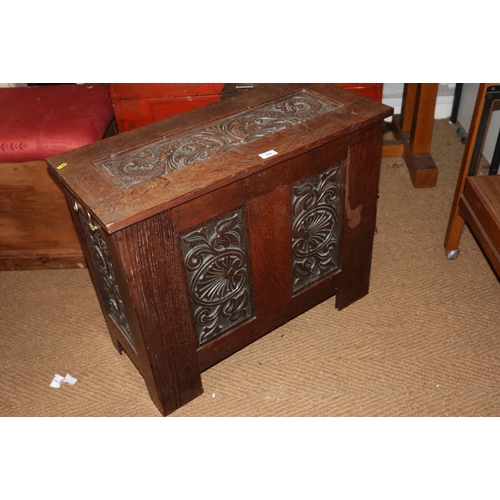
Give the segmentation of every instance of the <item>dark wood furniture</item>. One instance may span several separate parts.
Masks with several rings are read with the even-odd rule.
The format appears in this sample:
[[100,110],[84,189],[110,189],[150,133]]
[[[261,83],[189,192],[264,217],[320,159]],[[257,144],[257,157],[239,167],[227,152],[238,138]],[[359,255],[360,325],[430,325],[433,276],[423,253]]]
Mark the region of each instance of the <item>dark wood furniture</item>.
[[[108,87],[113,105],[117,126],[120,133],[131,130],[218,101],[223,98],[227,97],[259,87],[266,84],[243,83],[237,84],[208,83],[109,83]],[[371,99],[381,102],[383,83],[339,83],[335,85]]]
[[384,141],[382,153],[383,157],[403,156],[409,171],[414,187],[421,188],[434,187],[437,183],[438,171],[430,152],[438,87],[438,83],[406,83],[404,89],[401,114],[393,116],[392,129],[395,139]]
[[449,219],[444,244],[447,258],[450,260],[458,257],[460,251],[459,246],[463,227],[466,222],[476,238],[498,276],[500,276],[500,178],[497,174],[498,164],[498,155],[500,151],[500,140],[498,140],[490,169],[489,175],[477,175],[479,163],[490,117],[494,103],[500,101],[500,83],[481,83],[479,88],[456,188]]
[[334,295],[339,310],[368,294],[375,218],[383,122],[393,109],[329,84],[289,85],[262,87],[165,120],[160,121],[49,159],[48,163],[64,184],[83,245],[91,274],[113,342],[119,351],[125,350],[144,377],[151,397],[164,416],[202,394],[201,372],[318,303]]

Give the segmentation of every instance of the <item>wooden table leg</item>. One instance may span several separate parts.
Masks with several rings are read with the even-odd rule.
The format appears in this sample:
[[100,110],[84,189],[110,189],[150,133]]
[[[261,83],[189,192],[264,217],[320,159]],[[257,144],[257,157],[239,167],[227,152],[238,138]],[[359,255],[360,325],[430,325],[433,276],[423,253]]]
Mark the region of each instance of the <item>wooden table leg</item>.
[[416,188],[432,187],[436,185],[438,171],[430,153],[435,108],[438,88],[438,84],[411,83],[413,84],[405,84],[401,115],[394,116],[392,129],[395,137],[395,141],[385,141],[383,147],[381,156],[403,156],[407,165],[413,183]]
[[419,84],[411,83],[407,83],[404,87],[404,91],[403,95],[401,115],[401,127],[402,132],[406,132],[411,133],[412,129],[413,121],[415,110],[415,106],[417,98],[417,90]]

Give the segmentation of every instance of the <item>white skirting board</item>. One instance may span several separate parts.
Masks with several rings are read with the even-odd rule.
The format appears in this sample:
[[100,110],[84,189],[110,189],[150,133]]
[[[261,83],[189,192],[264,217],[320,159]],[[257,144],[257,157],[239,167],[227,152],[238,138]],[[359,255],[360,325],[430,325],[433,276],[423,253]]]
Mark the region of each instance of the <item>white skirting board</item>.
[[[435,119],[446,119],[450,118],[452,109],[453,101],[453,96],[447,96],[438,96],[436,102],[435,115]],[[385,104],[394,108],[394,114],[401,114],[402,97],[400,98],[394,98],[382,99],[383,104]]]
[[[435,119],[443,119],[450,118],[453,104],[455,87],[455,83],[445,83],[443,84],[439,84],[438,94],[436,102],[435,115]],[[404,87],[404,83],[384,83],[382,102],[385,104],[394,108],[394,114],[400,114],[401,112],[402,100]]]

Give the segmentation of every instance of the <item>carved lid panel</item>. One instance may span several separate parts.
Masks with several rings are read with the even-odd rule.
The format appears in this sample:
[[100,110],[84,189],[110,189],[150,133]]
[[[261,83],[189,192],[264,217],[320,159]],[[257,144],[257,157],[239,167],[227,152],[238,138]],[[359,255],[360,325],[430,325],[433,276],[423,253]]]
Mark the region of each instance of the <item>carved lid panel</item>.
[[109,233],[117,230],[241,179],[313,149],[391,115],[391,108],[330,84],[270,84],[189,112],[130,131],[48,159],[49,166],[71,193],[86,205]]
[[341,105],[306,90],[302,90],[277,101],[271,102],[191,130],[174,135],[120,155],[95,163],[96,166],[103,168],[118,180],[126,188],[157,178],[211,157],[217,154],[257,140],[321,115],[337,108]]

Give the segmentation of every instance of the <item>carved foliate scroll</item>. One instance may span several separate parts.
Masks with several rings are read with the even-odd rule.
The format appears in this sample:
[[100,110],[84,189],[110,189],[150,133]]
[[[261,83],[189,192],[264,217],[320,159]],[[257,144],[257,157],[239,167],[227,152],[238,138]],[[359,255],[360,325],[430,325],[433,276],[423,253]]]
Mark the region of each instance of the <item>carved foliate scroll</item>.
[[340,105],[307,91],[303,90],[278,101],[268,103],[234,115],[226,119],[216,121],[188,132],[177,134],[132,151],[127,152],[114,158],[96,162],[96,166],[103,168],[118,180],[124,187],[128,188],[185,167],[241,145],[246,144],[321,115],[339,107]]
[[342,184],[343,171],[345,162],[341,162],[326,172],[309,177],[292,186],[292,239],[293,291],[297,292],[319,279],[340,269],[340,252],[342,192]]
[[254,316],[254,308],[249,261],[247,255],[247,244],[241,208],[205,223],[197,228],[181,235],[180,239],[184,260],[184,265],[191,297],[191,306],[196,330],[200,345],[226,332]]
[[90,251],[94,269],[96,272],[98,282],[108,314],[132,346],[134,346],[133,340],[129,324],[125,314],[124,307],[116,280],[115,275],[109,254],[106,242],[100,233],[99,226],[94,222],[89,214],[85,214],[80,204],[75,200],[73,206],[78,213],[81,224],[84,230]]

